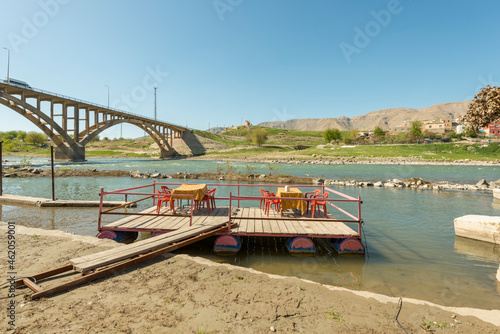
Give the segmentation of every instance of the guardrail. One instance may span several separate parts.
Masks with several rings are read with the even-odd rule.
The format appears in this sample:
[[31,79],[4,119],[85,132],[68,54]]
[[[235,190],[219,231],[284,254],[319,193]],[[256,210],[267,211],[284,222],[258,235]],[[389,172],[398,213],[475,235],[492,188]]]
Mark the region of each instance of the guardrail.
[[79,99],[52,92],[36,88],[30,87],[32,88],[26,88],[12,83],[8,83],[4,81],[5,82],[0,82],[0,84],[6,85],[28,91],[32,91],[44,94],[62,98],[75,102],[78,102],[97,107],[103,109],[105,109],[120,113],[124,115],[132,116],[144,119],[152,122],[169,124],[183,129],[191,130],[193,129],[173,123],[159,120],[138,114],[132,113],[117,109],[118,108],[109,107],[99,104]]
[[[360,197],[356,198],[345,194],[322,185],[288,185],[289,187],[306,188],[318,188],[322,189],[322,193],[329,192],[342,198],[330,198],[320,199],[351,219],[326,218],[310,218],[306,217],[300,218],[278,217],[252,217],[232,216],[233,201],[237,201],[237,207],[240,207],[240,201],[259,201],[270,198],[259,196],[241,196],[241,187],[251,187],[266,188],[283,187],[283,184],[229,184],[213,183],[206,186],[225,187],[236,187],[238,195],[233,196],[231,191],[228,197],[220,196],[214,198],[218,201],[229,201],[228,227],[234,218],[243,219],[279,220],[288,221],[301,221],[309,219],[315,219],[327,222],[358,223],[358,233],[361,239],[361,225],[363,221],[361,218],[361,206],[362,202]],[[176,183],[156,182],[156,179],[152,184],[125,189],[104,192],[101,188],[98,225],[99,231],[101,228],[101,222],[102,214],[129,215],[140,215],[182,217],[190,217],[190,225],[192,224],[194,208],[194,199],[193,195],[185,195],[175,194],[175,197],[185,197],[190,200],[190,215],[175,214],[139,213],[113,212],[118,209],[152,198],[154,207],[158,197],[164,195],[156,193],[156,186],[179,186],[185,183]],[[120,206],[102,211],[103,198],[107,195],[124,195],[126,203]],[[340,207],[337,203],[357,203],[357,216]],[[310,202],[316,200],[313,198],[283,197],[279,197],[280,200],[303,201]],[[128,195],[142,196],[144,197],[132,202],[128,202]],[[151,188],[153,192],[141,192],[137,190]],[[229,228],[228,232],[230,235],[231,231]]]

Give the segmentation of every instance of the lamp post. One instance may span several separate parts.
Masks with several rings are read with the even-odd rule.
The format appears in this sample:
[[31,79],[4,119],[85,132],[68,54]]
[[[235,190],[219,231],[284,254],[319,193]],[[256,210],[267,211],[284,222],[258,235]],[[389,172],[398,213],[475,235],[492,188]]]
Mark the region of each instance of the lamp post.
[[156,100],[157,94],[156,96],[157,88],[158,87],[154,87],[154,118],[156,122],[157,118],[157,104]]
[[109,103],[110,89],[109,85],[103,85],[107,87],[107,94],[108,92],[107,97],[108,97],[107,102],[108,102],[107,105],[108,109],[109,107]]
[[10,66],[10,49],[9,49],[5,47],[2,48],[5,49],[8,51],[8,58],[7,75],[7,83],[10,83],[10,78],[9,74]]

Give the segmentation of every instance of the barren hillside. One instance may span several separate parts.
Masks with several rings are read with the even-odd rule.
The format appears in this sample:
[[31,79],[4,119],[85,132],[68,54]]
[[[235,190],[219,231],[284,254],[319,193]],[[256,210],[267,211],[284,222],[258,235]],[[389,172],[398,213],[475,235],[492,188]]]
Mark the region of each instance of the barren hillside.
[[294,119],[286,121],[268,122],[264,122],[257,125],[261,126],[285,129],[309,131],[322,131],[331,128],[337,128],[344,131],[352,129],[367,130],[373,130],[377,125],[385,129],[393,128],[406,120],[428,120],[449,117],[457,118],[465,113],[471,101],[463,101],[457,102],[437,104],[426,108],[414,109],[403,107],[373,111],[367,114],[350,118],[343,116],[337,118],[309,119]]

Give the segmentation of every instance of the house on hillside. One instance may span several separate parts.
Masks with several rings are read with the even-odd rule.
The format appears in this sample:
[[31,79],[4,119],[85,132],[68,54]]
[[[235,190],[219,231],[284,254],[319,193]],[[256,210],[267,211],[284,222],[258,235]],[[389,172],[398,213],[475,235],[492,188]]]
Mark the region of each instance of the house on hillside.
[[[444,133],[447,131],[453,131],[453,127],[457,125],[453,121],[451,117],[447,118],[443,118],[439,120],[426,120],[422,121],[422,131],[427,131],[435,133]],[[393,135],[404,132],[408,132],[411,128],[413,121],[404,121],[398,126],[388,132]]]
[[497,123],[490,123],[487,127],[483,128],[484,132],[485,133],[491,137],[500,137],[500,122],[495,122]]

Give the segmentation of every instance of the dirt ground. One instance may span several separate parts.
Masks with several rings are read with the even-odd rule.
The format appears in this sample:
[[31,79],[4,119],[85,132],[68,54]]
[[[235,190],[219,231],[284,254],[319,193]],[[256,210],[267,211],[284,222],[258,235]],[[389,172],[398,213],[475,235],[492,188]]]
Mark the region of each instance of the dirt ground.
[[[398,319],[402,328],[397,323],[398,299],[375,294],[322,285],[300,279],[269,275],[252,270],[214,262],[186,255],[169,254],[55,296],[30,302],[31,289],[17,289],[15,327],[11,331],[5,311],[11,299],[6,284],[0,288],[0,306],[4,315],[0,324],[0,332],[5,333],[275,333],[404,333],[403,329],[410,333],[500,333],[500,310],[493,311],[459,308],[445,308],[421,301],[408,299],[403,300]],[[112,241],[73,235],[59,231],[50,231],[18,226],[16,230],[16,269],[18,278],[30,275],[67,264],[69,259],[121,245]],[[38,282],[43,287],[49,287],[78,276],[63,276],[55,280]],[[0,281],[5,282],[8,269],[5,261],[0,261]],[[6,223],[0,223],[1,243],[6,250]],[[8,252],[2,251],[4,259]]]

